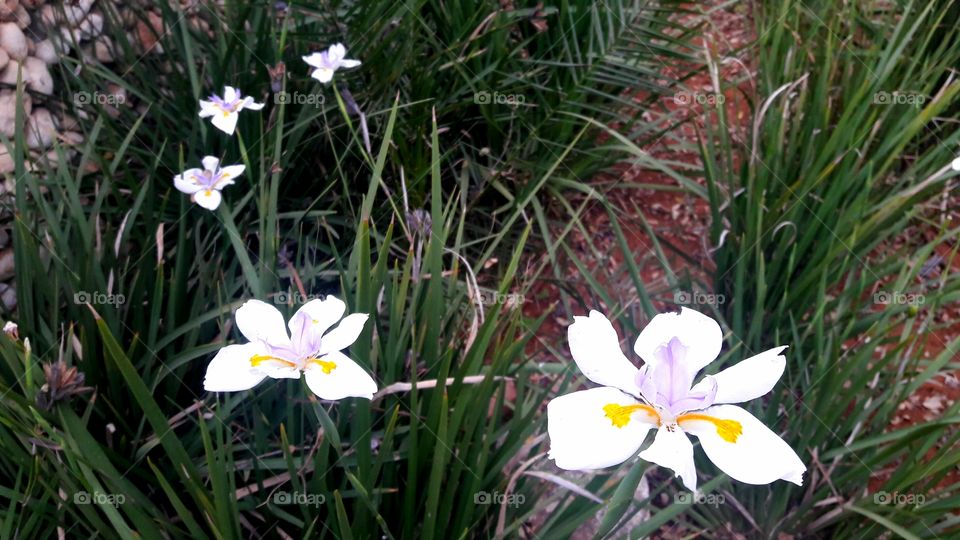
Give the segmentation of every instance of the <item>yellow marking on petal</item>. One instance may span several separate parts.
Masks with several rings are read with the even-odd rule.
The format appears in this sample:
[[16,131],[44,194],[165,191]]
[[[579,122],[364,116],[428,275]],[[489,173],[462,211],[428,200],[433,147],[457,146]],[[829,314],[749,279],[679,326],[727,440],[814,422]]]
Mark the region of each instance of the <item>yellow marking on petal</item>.
[[653,407],[645,404],[639,404],[621,405],[612,403],[604,406],[603,410],[605,414],[611,421],[614,426],[621,428],[628,424],[633,413],[637,411],[643,411],[649,416],[656,420],[659,426],[660,420],[659,415]]
[[330,374],[338,366],[332,361],[328,361],[320,359],[315,358],[310,360],[309,359],[309,363],[314,363],[320,366],[325,374]]
[[251,366],[255,367],[264,362],[272,361],[281,363],[287,366],[292,367],[296,367],[295,363],[284,359],[273,356],[267,355],[253,355],[250,359]]
[[206,197],[210,197],[212,194],[212,190],[208,189],[204,190],[204,196]]
[[739,437],[743,432],[742,424],[736,420],[722,419],[707,415],[694,413],[680,415],[677,419],[678,424],[685,421],[704,421],[712,423],[715,427],[718,435],[727,442],[735,443]]

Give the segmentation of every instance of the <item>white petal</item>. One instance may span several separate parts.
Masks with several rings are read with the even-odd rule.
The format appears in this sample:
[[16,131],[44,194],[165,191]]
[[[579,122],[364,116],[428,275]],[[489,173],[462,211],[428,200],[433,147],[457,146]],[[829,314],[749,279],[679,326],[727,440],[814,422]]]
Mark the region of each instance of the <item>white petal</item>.
[[[714,464],[733,479],[749,484],[768,484],[778,479],[783,479],[802,486],[802,476],[806,468],[796,453],[779,437],[754,416],[742,408],[732,405],[720,405],[689,415],[684,415],[678,418],[682,428],[689,433],[697,436],[705,453]],[[729,430],[724,430],[714,421],[696,420],[697,415],[706,416],[720,420],[736,422],[743,432],[730,443]],[[693,416],[694,420],[683,420],[684,416]]]
[[683,307],[680,313],[662,313],[654,317],[641,333],[636,342],[634,350],[647,364],[657,364],[655,353],[658,347],[667,343],[676,336],[687,349],[684,363],[692,375],[714,360],[721,350],[723,336],[719,325],[711,318],[694,310]]
[[226,86],[225,87],[223,98],[223,101],[229,104],[233,102],[237,97],[239,92],[234,87]]
[[678,428],[670,429],[665,425],[659,428],[652,444],[638,456],[643,459],[674,471],[676,476],[680,477],[685,487],[691,491],[696,492],[697,480],[692,443],[683,430]]
[[321,333],[325,333],[330,327],[342,318],[346,310],[346,304],[338,298],[332,295],[328,295],[325,299],[314,299],[301,306],[291,320],[301,313],[307,313],[313,322],[315,330]]
[[231,165],[233,166],[222,167],[220,177],[215,184],[215,187],[219,189],[223,187],[234,183],[234,179],[240,176],[245,170],[245,165]]
[[331,81],[335,70],[321,67],[316,69],[311,73],[311,77],[312,77],[323,83],[327,83]]
[[220,162],[219,158],[212,156],[205,156],[202,160],[202,164],[205,169],[211,171],[215,171],[218,166]]
[[368,318],[368,314],[356,313],[343,318],[335,328],[322,336],[320,343],[320,349],[318,354],[323,355],[336,351],[340,351],[350,346],[356,341],[363,329]]
[[627,417],[627,422],[618,428],[603,407],[610,405],[630,406],[639,404],[637,400],[615,388],[600,387],[571,393],[555,398],[548,403],[547,409],[550,444],[549,457],[555,460],[557,467],[568,470],[586,470],[604,468],[622,463],[632,457],[642,445],[647,433],[656,420],[643,409],[638,409]]
[[784,356],[779,354],[788,347],[782,346],[764,352],[744,360],[716,374],[705,378],[693,387],[692,392],[706,391],[710,384],[707,379],[713,378],[717,386],[717,393],[714,400],[714,404],[737,403],[745,402],[765,395],[773,388],[782,375],[785,368],[786,361]]
[[235,112],[219,112],[219,113],[211,117],[211,121],[214,126],[230,136],[234,133],[238,120],[238,114]]
[[362,64],[359,60],[351,59],[345,59],[340,62],[340,66],[344,68],[353,68]]
[[202,118],[213,116],[220,113],[220,109],[214,103],[210,101],[200,100],[199,102],[201,109],[199,116]]
[[309,65],[316,68],[319,68],[325,65],[323,61],[323,57],[322,53],[318,52],[314,52],[308,56],[302,56],[302,59]]
[[266,103],[256,103],[252,97],[245,97],[242,108],[257,111],[262,110]]
[[332,400],[338,400],[347,397],[360,397],[371,399],[377,390],[376,381],[360,366],[341,352],[334,352],[319,358],[324,362],[331,362],[332,364],[319,364],[312,362],[308,363],[304,372],[308,387],[321,399]]
[[249,300],[238,309],[235,315],[236,324],[241,333],[250,341],[263,341],[277,347],[290,347],[290,340],[286,330],[282,314],[273,306],[259,300]]
[[220,204],[222,200],[221,193],[215,189],[204,189],[196,191],[192,196],[193,200],[200,206],[209,210],[215,210]]
[[952,161],[951,166],[954,171],[960,171],[960,156]]
[[204,380],[204,390],[218,392],[239,391],[251,388],[263,380],[267,376],[257,369],[251,366],[250,359],[255,355],[264,353],[262,345],[257,343],[249,343],[240,345],[230,345],[222,348],[208,365]]
[[568,338],[571,354],[577,365],[586,377],[597,384],[619,388],[635,396],[640,396],[635,381],[638,368],[631,363],[622,352],[617,333],[610,321],[600,312],[592,310],[588,317],[574,316],[574,323],[568,327]]
[[340,43],[337,43],[329,47],[328,52],[328,56],[333,60],[338,61],[344,58],[346,54],[346,50],[344,45]]
[[204,188],[193,178],[197,175],[203,173],[198,169],[190,169],[180,174],[176,175],[174,179],[175,188],[183,193],[191,195]]

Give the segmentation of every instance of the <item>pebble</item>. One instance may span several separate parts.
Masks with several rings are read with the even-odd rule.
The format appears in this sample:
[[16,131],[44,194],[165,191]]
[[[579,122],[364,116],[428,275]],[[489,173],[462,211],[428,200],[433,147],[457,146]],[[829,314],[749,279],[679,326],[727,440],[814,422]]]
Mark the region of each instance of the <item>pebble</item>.
[[24,63],[24,77],[30,89],[46,95],[52,95],[54,89],[52,77],[45,62],[39,58],[31,57],[27,57]]
[[28,124],[27,137],[26,141],[29,148],[34,149],[44,149],[50,147],[57,135],[57,130],[52,116],[48,110],[44,108],[39,108],[34,110],[30,117]]
[[15,22],[8,22],[6,23],[0,23],[0,47],[6,51],[10,58],[17,60],[22,60],[27,56],[28,50],[26,37],[23,32]]

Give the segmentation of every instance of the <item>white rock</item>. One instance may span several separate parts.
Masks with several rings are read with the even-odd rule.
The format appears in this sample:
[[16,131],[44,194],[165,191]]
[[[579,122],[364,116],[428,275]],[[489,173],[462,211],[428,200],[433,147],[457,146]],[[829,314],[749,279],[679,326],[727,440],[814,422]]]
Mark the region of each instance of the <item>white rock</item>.
[[0,0],[0,20],[9,21],[14,20],[16,11],[19,6],[18,0]]
[[115,59],[113,55],[113,45],[108,39],[101,37],[96,41],[94,43],[94,50],[97,60],[102,63],[106,63],[113,62]]
[[66,144],[74,146],[82,144],[84,140],[84,137],[80,132],[69,131],[62,134],[61,136],[63,140]]
[[38,58],[32,57],[27,57],[24,63],[24,78],[27,82],[28,88],[40,93],[47,95],[52,95],[54,87],[53,80],[46,63]]
[[98,13],[91,13],[79,24],[78,29],[81,33],[82,39],[91,39],[98,36],[102,33],[104,21],[103,16]]
[[[6,138],[12,138],[16,130],[17,112],[17,94],[12,90],[0,90],[0,131]],[[23,95],[23,107],[24,117],[29,116],[33,108],[33,101],[29,95]]]
[[0,143],[0,174],[6,174],[14,172],[15,166],[11,155],[7,151],[5,147]]
[[34,56],[48,64],[54,64],[58,62],[60,58],[51,40],[47,39],[39,42],[36,44]]
[[[11,60],[1,72],[0,70],[0,83],[11,85],[17,85],[19,67],[20,65],[17,61]],[[24,73],[24,80],[26,76]]]
[[8,53],[9,57],[17,60],[21,60],[27,56],[27,44],[26,37],[16,23],[11,22],[9,23],[0,23],[0,48],[3,48]]
[[15,15],[17,24],[19,28],[24,29],[30,26],[32,20],[29,14],[23,6],[19,5],[16,10]]
[[[16,93],[12,90],[0,90],[0,133],[9,138],[13,137],[15,133],[15,127],[17,98]],[[32,98],[26,94],[23,97],[24,116],[28,117],[32,110]]]
[[50,147],[57,135],[57,130],[53,120],[52,116],[48,110],[43,108],[38,108],[32,113],[28,122],[27,137],[27,144],[30,149],[44,149]]

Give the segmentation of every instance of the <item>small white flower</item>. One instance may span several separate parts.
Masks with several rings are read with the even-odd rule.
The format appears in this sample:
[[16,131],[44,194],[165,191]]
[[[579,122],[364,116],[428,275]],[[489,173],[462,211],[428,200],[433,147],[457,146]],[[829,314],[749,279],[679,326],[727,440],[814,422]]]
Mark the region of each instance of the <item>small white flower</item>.
[[960,171],[960,157],[957,157],[952,161],[951,166],[954,171]]
[[[209,391],[222,392],[248,390],[267,377],[299,379],[302,372],[309,388],[322,399],[337,400],[350,396],[370,399],[377,390],[376,383],[366,371],[341,351],[355,342],[368,318],[368,314],[353,314],[343,317],[347,305],[336,297],[330,296],[323,300],[316,299],[304,304],[288,322],[289,335],[282,315],[275,307],[258,300],[250,300],[238,309],[235,316],[237,327],[250,343],[227,346],[221,349],[208,366],[203,387]],[[337,327],[327,332],[338,321]]]
[[312,53],[311,55],[302,57],[305,62],[315,69],[312,71],[311,76],[323,83],[329,83],[332,79],[335,71],[341,68],[351,68],[359,66],[362,62],[352,59],[346,59],[346,50],[343,44],[338,43],[331,46],[325,51]]
[[680,313],[658,314],[640,334],[633,350],[646,362],[639,370],[623,355],[615,328],[601,313],[592,310],[588,317],[577,317],[567,330],[572,356],[585,377],[602,386],[557,397],[548,404],[548,430],[551,442],[550,456],[560,468],[571,470],[596,469],[620,464],[636,454],[650,429],[657,429],[653,443],[638,456],[674,471],[688,489],[696,492],[697,480],[690,435],[696,436],[709,459],[728,476],[747,484],[768,484],[780,478],[801,485],[806,466],[784,441],[746,410],[729,404],[749,401],[770,392],[785,369],[785,357],[780,354],[786,347],[773,348],[693,384],[696,374],[719,355],[723,333],[714,319],[684,307]]
[[256,103],[252,97],[242,97],[240,91],[227,85],[222,98],[214,94],[206,100],[200,100],[201,111],[198,115],[202,118],[210,117],[214,126],[229,135],[234,134],[240,111],[244,109],[260,110],[264,107],[264,103]]
[[220,191],[226,186],[234,184],[234,179],[243,173],[245,169],[245,165],[233,165],[221,168],[219,164],[219,159],[212,156],[207,156],[202,159],[203,169],[193,168],[175,176],[174,181],[176,189],[191,196],[192,200],[202,207],[214,211],[220,204],[222,199]]

